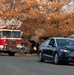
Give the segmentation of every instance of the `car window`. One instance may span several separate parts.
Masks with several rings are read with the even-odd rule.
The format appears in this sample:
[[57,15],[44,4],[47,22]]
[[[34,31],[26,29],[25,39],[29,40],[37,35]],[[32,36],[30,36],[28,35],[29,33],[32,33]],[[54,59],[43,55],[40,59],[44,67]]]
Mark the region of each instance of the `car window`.
[[57,39],[56,42],[57,40],[57,44],[61,46],[62,45],[74,45],[74,40],[68,39]]
[[53,39],[51,39],[49,45],[54,46],[55,46],[55,40]]
[[69,45],[74,45],[74,39],[72,40],[70,40]]
[[49,45],[50,40],[46,40],[44,43],[45,46]]
[[69,45],[70,42],[69,41],[71,40],[67,39],[58,39],[56,40],[58,45]]

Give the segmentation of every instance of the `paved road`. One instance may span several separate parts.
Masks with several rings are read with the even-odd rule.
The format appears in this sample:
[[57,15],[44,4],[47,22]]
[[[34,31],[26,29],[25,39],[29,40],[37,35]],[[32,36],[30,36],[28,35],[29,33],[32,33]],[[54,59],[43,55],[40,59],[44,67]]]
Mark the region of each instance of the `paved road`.
[[13,57],[11,56],[5,55],[1,55],[0,53],[0,75],[74,75],[74,64],[66,65],[55,65],[52,63],[46,62],[42,63],[38,62],[37,57],[38,56],[19,56],[17,55]]

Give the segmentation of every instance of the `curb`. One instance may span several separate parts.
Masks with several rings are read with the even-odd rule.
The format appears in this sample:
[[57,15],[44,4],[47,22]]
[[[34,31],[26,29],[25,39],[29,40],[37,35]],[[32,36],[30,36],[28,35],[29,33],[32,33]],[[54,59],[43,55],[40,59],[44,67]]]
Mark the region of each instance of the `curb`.
[[19,53],[14,54],[17,56],[28,56],[29,57],[34,56],[38,56],[38,54],[34,53],[35,54],[31,54]]

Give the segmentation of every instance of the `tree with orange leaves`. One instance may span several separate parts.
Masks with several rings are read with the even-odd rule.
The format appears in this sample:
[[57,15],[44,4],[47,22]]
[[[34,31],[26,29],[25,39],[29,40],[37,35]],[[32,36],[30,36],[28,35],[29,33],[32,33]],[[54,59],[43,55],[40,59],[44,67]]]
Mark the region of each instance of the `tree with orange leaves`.
[[73,27],[74,19],[73,21],[74,17],[74,15],[73,17],[74,13],[73,12],[67,13],[62,12],[61,10],[64,5],[71,0],[48,0],[48,2],[44,0],[0,0],[0,17],[2,20],[9,21],[7,20],[11,21],[13,19],[17,21],[23,22],[21,24],[21,28],[20,28],[24,33],[22,34],[26,37],[30,37],[35,36],[35,35],[39,37],[46,36],[46,37],[49,36],[68,36],[71,32],[72,30],[73,32],[73,28],[70,27]]

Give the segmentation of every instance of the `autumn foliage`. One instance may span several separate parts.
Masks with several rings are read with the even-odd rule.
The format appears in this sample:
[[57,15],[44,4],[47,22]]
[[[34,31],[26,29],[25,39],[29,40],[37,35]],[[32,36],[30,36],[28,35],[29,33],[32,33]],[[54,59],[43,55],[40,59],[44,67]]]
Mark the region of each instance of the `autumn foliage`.
[[43,37],[58,36],[67,36],[73,33],[74,33],[74,12],[68,12],[66,13],[61,11],[62,6],[63,6],[68,2],[71,0],[48,0],[48,2],[44,2],[44,0],[0,0],[0,18],[5,20],[9,19],[7,20],[11,20],[12,18],[20,20],[22,23],[21,27],[20,28],[21,31],[23,31],[23,36],[27,38],[34,36]]

